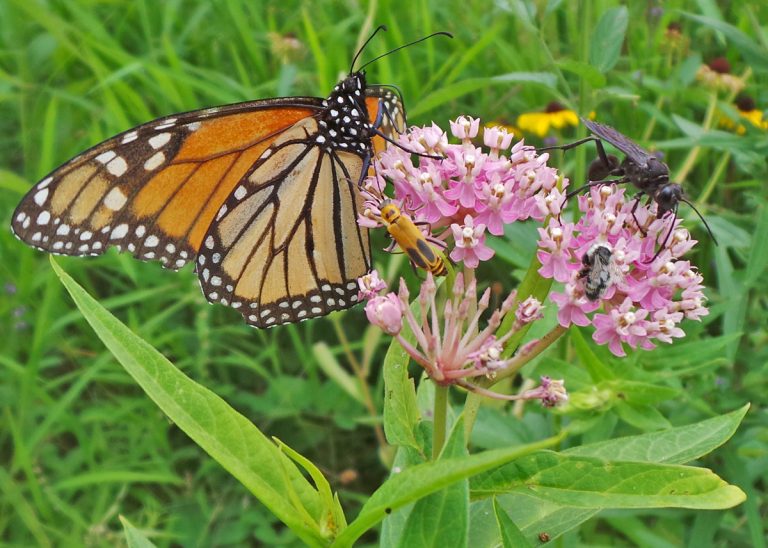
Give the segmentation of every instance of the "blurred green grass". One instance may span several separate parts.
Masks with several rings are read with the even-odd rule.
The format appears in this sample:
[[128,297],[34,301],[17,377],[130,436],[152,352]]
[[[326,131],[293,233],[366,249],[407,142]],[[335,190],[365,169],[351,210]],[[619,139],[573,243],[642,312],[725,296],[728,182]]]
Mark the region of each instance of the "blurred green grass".
[[[691,80],[701,61],[727,55],[738,75],[751,68],[748,90],[763,110],[768,106],[766,55],[768,8],[758,1],[722,6],[708,2],[631,3],[627,41],[605,87],[585,85],[583,66],[598,18],[619,2],[414,1],[405,10],[400,2],[137,2],[95,0],[47,2],[0,0],[0,222],[8,227],[13,208],[30,185],[68,158],[117,132],[164,114],[269,96],[326,94],[348,67],[356,48],[378,23],[390,27],[363,55],[367,59],[437,29],[453,32],[454,40],[431,40],[370,65],[369,82],[398,84],[414,123],[446,123],[463,112],[489,120],[513,120],[522,112],[540,110],[554,100],[597,116],[641,142],[658,144],[675,174],[700,140],[695,130],[704,118],[711,96]],[[0,488],[0,541],[13,545],[115,545],[121,537],[120,513],[162,545],[297,544],[233,480],[167,421],[107,353],[65,296],[43,255],[22,245],[6,230],[0,231]],[[714,527],[704,513],[622,514],[626,519],[592,520],[577,536],[590,543],[610,543],[613,534],[643,544],[638,532],[652,520],[669,543],[707,537],[727,545],[760,544],[766,485],[757,479],[768,461],[768,421],[763,410],[768,376],[766,266],[768,235],[766,204],[766,133],[750,130],[743,137],[720,132],[708,135],[684,183],[694,200],[706,193],[705,211],[722,244],[716,249],[685,210],[702,242],[696,260],[711,288],[712,315],[702,324],[684,325],[691,338],[659,351],[635,356],[618,366],[633,371],[639,365],[681,389],[684,397],[665,403],[660,412],[677,425],[753,402],[758,410],[727,450],[706,464],[751,494],[747,504],[723,514]],[[352,511],[387,473],[379,463],[368,411],[320,372],[312,345],[323,340],[344,361],[332,320],[321,320],[269,331],[248,329],[233,310],[207,306],[189,266],[177,275],[111,252],[99,259],[61,259],[61,265],[128,325],[190,375],[212,388],[269,433],[310,457],[324,469]],[[530,236],[522,230],[500,243],[510,261],[489,268],[488,276],[510,286],[520,265],[513,261]],[[678,20],[691,43],[686,54],[672,59],[665,48],[668,22]],[[340,313],[342,326],[355,351],[363,347],[360,309]],[[558,159],[568,175],[576,179],[594,152],[585,147]],[[275,37],[295,35],[303,47],[288,63],[270,49]],[[573,354],[566,345],[538,365],[543,369],[567,362]],[[613,418],[604,418],[604,436],[633,430]],[[701,340],[716,336],[705,361],[691,360]],[[378,406],[383,392],[374,370],[371,389]],[[554,420],[534,413],[523,428]],[[560,142],[577,138],[583,130],[565,130]],[[358,475],[350,484],[341,482],[344,471]],[[390,259],[379,253],[375,260],[385,267]]]

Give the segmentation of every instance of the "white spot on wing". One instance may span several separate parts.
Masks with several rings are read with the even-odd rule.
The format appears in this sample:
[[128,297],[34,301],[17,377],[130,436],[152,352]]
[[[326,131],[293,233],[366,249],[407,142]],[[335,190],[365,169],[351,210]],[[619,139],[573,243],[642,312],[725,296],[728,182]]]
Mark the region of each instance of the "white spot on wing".
[[159,241],[158,237],[154,235],[151,235],[146,238],[144,245],[147,247],[155,247],[158,245]]
[[49,189],[45,188],[36,193],[33,198],[34,202],[39,206],[42,206],[45,202],[47,198],[49,193]]
[[143,167],[147,171],[151,171],[156,169],[162,165],[165,160],[165,156],[164,152],[160,151],[151,156],[148,160],[146,160]]
[[114,211],[120,210],[125,204],[127,200],[126,195],[117,187],[115,187],[106,195],[103,201],[105,206],[110,209]]
[[95,157],[96,161],[103,164],[106,164],[116,157],[116,153],[112,150],[109,150]]
[[130,131],[129,133],[125,134],[122,140],[122,144],[126,144],[134,141],[137,139],[138,135],[137,131]]
[[36,221],[38,225],[47,225],[50,219],[50,213],[47,211],[42,211],[38,216]]
[[122,176],[126,172],[128,167],[126,162],[121,156],[117,156],[106,165],[106,167],[108,172],[113,175],[117,177]]
[[167,132],[157,134],[152,137],[148,140],[149,145],[154,149],[160,149],[169,142],[171,138],[171,134]]
[[129,228],[127,224],[124,223],[117,226],[112,232],[109,239],[120,239],[126,236]]
[[38,183],[37,188],[41,190],[47,187],[51,182],[53,178],[52,177],[48,177]]
[[241,200],[246,196],[247,192],[244,186],[240,185],[241,186],[238,186],[234,193],[235,198],[239,200]]

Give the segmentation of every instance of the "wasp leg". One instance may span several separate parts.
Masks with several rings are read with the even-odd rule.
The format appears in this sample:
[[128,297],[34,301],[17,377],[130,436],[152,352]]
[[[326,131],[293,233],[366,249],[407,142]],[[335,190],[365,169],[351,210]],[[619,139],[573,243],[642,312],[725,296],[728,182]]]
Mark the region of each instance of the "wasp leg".
[[637,194],[636,194],[633,206],[631,210],[632,217],[641,233],[644,237],[648,236],[646,232],[639,222],[636,216],[636,211],[639,204],[641,198],[645,193],[641,191]]

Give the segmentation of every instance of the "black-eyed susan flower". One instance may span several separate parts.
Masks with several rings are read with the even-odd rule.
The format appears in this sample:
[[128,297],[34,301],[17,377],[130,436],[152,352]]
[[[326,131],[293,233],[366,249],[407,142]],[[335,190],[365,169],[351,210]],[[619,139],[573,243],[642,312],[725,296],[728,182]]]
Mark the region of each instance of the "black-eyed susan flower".
[[[757,109],[753,98],[747,95],[743,95],[738,97],[734,103],[740,118],[745,119],[755,127],[764,130],[768,130],[768,119],[764,119],[764,114],[762,110]],[[746,127],[740,123],[723,114],[720,118],[719,125],[729,130],[735,131],[737,134],[742,135],[746,133]]]
[[573,111],[568,109],[556,102],[550,102],[543,112],[534,112],[524,113],[519,116],[517,120],[517,125],[522,131],[534,134],[542,138],[549,134],[550,128],[561,129],[568,126],[577,126],[579,122],[578,115]]

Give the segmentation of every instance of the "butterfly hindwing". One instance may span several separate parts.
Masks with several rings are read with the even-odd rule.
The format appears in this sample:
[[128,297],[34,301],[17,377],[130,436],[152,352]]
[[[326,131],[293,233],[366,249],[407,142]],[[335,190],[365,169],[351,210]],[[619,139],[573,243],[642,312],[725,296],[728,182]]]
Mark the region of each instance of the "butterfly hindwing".
[[191,112],[158,119],[123,133],[96,146],[63,165],[44,178],[25,196],[13,214],[12,229],[20,239],[42,250],[69,255],[100,255],[111,244],[144,260],[160,260],[164,266],[176,269],[193,259],[205,233],[220,204],[259,156],[279,134],[298,120],[316,114],[321,107],[321,100],[312,97],[257,101]]
[[364,156],[355,152],[337,150],[308,139],[318,133],[318,119],[301,120],[278,138],[225,202],[206,236],[199,254],[197,269],[202,289],[209,301],[226,304],[239,310],[250,325],[265,327],[306,319],[349,307],[357,301],[357,278],[370,270],[370,254],[367,231],[357,226],[356,219],[362,202],[358,187],[364,163]]

